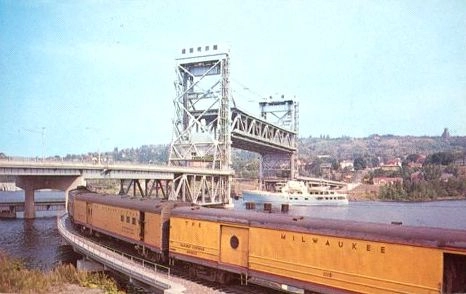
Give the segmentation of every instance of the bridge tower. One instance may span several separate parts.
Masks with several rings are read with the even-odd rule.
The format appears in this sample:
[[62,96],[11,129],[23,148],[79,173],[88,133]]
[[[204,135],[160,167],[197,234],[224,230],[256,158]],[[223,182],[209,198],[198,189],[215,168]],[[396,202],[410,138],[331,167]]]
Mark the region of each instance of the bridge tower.
[[[264,101],[259,103],[262,119],[263,119],[272,124],[294,133],[292,145],[297,147],[297,136],[299,129],[299,106],[298,102],[292,99],[285,99],[283,94],[280,99],[274,99],[270,97]],[[268,181],[274,182],[281,179],[293,179],[298,176],[297,155],[297,148],[291,152],[260,152],[261,156],[260,175],[261,183],[267,184]]]
[[[175,110],[172,139],[169,155],[169,165],[180,167],[195,167],[218,170],[224,173],[231,170],[231,140],[230,129],[231,111],[229,89],[229,51],[217,45],[202,46],[182,49],[180,57],[176,59],[176,70],[177,80],[175,81],[176,95],[173,101]],[[174,190],[182,191],[183,197],[175,193],[171,197],[190,201],[202,204],[230,203],[230,187],[231,175],[221,175],[214,177],[202,178],[191,178],[188,174],[183,174],[179,184]]]

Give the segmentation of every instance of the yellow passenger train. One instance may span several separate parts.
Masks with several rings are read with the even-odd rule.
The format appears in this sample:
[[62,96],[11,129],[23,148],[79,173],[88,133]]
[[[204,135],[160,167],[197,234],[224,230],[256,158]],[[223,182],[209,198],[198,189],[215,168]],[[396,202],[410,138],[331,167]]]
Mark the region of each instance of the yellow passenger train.
[[119,196],[104,196],[81,189],[70,191],[69,214],[75,224],[89,230],[106,234],[130,243],[151,252],[161,260],[169,260],[171,265],[185,265],[193,275],[226,283],[238,278],[245,282],[252,277],[311,291],[327,293],[347,292],[370,293],[449,293],[466,292],[466,231],[435,228],[427,228],[299,217],[287,215],[196,207],[168,201],[123,199]]

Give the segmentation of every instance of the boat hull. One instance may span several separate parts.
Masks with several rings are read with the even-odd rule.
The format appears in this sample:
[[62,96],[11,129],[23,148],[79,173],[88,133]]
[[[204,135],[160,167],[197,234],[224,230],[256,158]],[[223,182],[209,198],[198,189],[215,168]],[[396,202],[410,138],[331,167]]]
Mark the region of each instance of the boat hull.
[[300,195],[292,194],[280,193],[263,191],[257,190],[246,190],[242,192],[243,201],[246,202],[264,203],[279,204],[286,204],[298,206],[330,205],[348,205],[348,200],[345,194],[338,194],[327,196],[319,196],[307,194],[298,194]]

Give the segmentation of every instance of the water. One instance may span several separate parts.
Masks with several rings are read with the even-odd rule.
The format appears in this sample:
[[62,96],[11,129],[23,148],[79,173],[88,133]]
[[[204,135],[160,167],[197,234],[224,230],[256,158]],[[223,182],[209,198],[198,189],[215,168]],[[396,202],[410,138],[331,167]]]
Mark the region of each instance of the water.
[[[35,202],[36,201],[63,201],[65,198],[65,193],[62,191],[55,191],[44,190],[40,191],[36,191],[34,195]],[[24,201],[25,197],[24,192],[23,190],[20,190],[16,191],[10,191],[8,192],[4,191],[0,191],[0,203],[5,202],[7,202]]]
[[[65,193],[62,191],[57,191],[43,190],[41,191],[36,191],[34,198],[36,202],[63,201],[65,200]],[[0,206],[2,203],[19,202],[24,202],[25,194],[23,190],[8,192],[4,191],[0,191]],[[56,205],[52,205],[50,208],[44,209],[44,206],[40,207],[40,205],[36,206],[36,217],[55,217],[59,211],[56,210],[62,210],[62,205],[58,204]],[[24,211],[16,211],[16,216],[20,218],[24,218]]]
[[[0,219],[0,251],[4,252],[11,256],[22,260],[27,267],[38,269],[48,270],[62,261],[67,261],[73,254],[70,247],[63,244],[57,229],[56,220],[57,211],[52,211],[49,213],[39,212],[35,214],[48,217],[29,220],[21,219]],[[35,200],[64,200],[64,192],[54,191],[37,191],[35,194]],[[0,202],[24,201],[24,191],[18,191],[10,192],[0,191]]]
[[[455,201],[443,201],[408,203],[386,202],[352,202],[347,206],[290,206],[289,214],[323,218],[388,223],[394,221],[401,222],[405,225],[440,227],[444,228],[452,228],[466,230],[466,200],[459,200]],[[49,269],[69,256],[69,247],[63,245],[56,226],[56,217],[38,218],[33,220],[15,219],[0,219],[0,250],[5,252],[14,257],[22,259],[28,267],[42,269]],[[241,200],[234,200],[236,209],[245,209]],[[273,207],[274,211],[279,211],[281,207]],[[261,210],[260,205],[256,207]]]
[[15,219],[4,219],[0,220],[0,250],[13,257],[23,260],[26,266],[30,268],[42,269],[46,270],[52,268],[55,264],[59,262],[61,239],[58,232],[56,224],[56,218],[38,218],[33,220]]
[[[400,222],[404,225],[431,227],[449,228],[466,230],[466,200],[450,200],[448,201],[416,202],[401,203],[403,202],[378,202],[372,201],[350,202],[348,206],[290,206],[289,210],[289,214],[301,216],[347,220],[390,224],[392,222]],[[245,209],[244,204],[240,199],[234,202],[236,209]],[[280,206],[275,206],[272,211],[280,212]],[[256,204],[256,210],[262,210],[263,205]]]

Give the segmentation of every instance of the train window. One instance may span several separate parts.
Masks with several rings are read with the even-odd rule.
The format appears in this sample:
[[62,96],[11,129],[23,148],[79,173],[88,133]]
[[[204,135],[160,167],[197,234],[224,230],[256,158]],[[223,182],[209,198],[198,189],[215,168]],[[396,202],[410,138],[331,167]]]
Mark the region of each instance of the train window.
[[230,239],[230,245],[233,249],[237,249],[239,245],[239,240],[234,234]]
[[121,215],[121,222],[124,222],[124,215]]
[[128,216],[126,216],[126,223],[130,223],[130,217]]
[[135,225],[136,223],[136,218],[133,217],[132,220],[132,224]]

